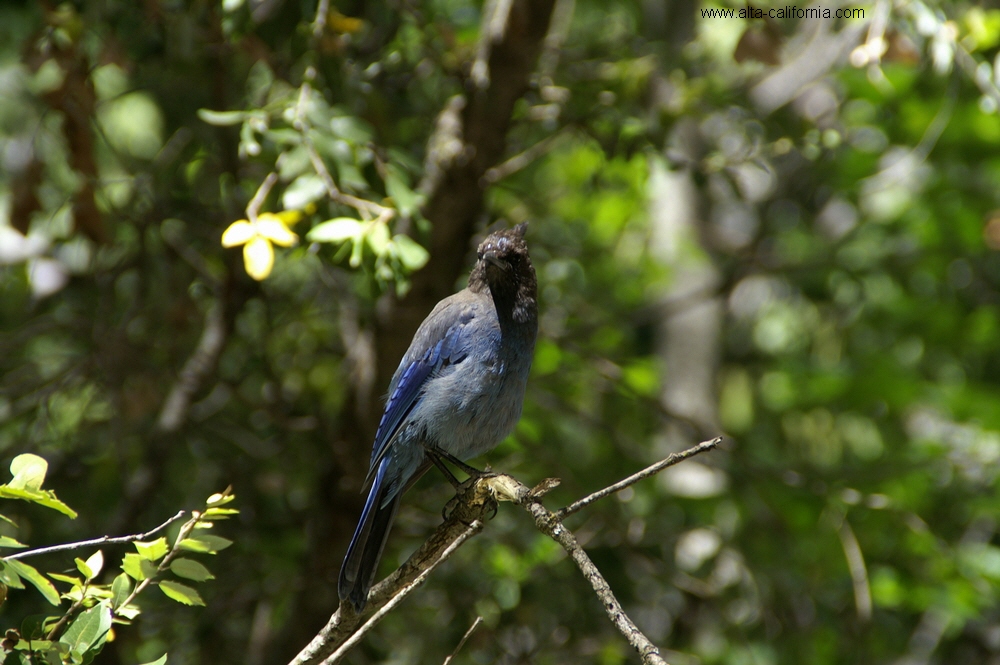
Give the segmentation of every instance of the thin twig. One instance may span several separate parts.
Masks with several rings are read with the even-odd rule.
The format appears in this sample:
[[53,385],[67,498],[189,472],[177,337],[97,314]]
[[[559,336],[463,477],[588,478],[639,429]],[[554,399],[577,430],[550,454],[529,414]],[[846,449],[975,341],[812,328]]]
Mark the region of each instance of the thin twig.
[[[462,494],[457,506],[446,521],[416,550],[402,566],[372,588],[368,597],[367,609],[376,611],[394,598],[401,588],[411,583],[427,569],[443,559],[443,553],[454,551],[456,542],[462,542],[482,531],[486,515],[492,512],[495,502],[484,484],[476,484],[469,491]],[[343,602],[321,630],[288,665],[315,665],[322,662],[350,638],[361,620],[349,602]]]
[[312,33],[314,39],[319,39],[322,35],[326,25],[327,17],[329,13],[329,8],[330,0],[319,0],[317,8],[316,16],[314,20]]
[[257,221],[257,217],[261,207],[272,189],[277,182],[279,176],[277,172],[272,171],[267,175],[246,207],[246,212],[248,221],[255,224]]
[[[47,641],[55,639],[73,616],[84,606],[83,601],[86,596],[86,585],[90,583],[88,579],[85,585],[80,599],[75,602],[49,631],[46,636]],[[198,520],[197,516],[183,525],[175,541],[174,547],[161,562],[157,569],[157,574],[165,569],[176,555],[179,550],[179,544],[193,529]],[[136,540],[150,535],[164,528],[184,515],[186,511],[181,510],[174,516],[155,529],[143,534],[139,534],[134,538],[130,536],[118,538],[114,540],[121,540],[125,538]],[[150,577],[142,581],[124,601],[116,607],[120,608],[127,607],[135,597],[149,585],[154,578]],[[111,538],[104,542],[112,542]],[[118,614],[117,609],[113,614]],[[128,539],[122,542],[130,542]]]
[[852,581],[858,618],[862,622],[870,621],[872,614],[872,597],[867,570],[860,545],[845,515],[840,515],[840,522],[837,526],[837,530],[845,556]]
[[667,665],[656,646],[650,641],[627,615],[600,571],[579,544],[573,533],[562,524],[557,515],[548,510],[538,502],[537,498],[530,493],[521,504],[533,517],[537,528],[554,540],[568,553],[592,587],[613,624],[640,655],[645,665]]
[[482,526],[481,521],[471,525],[443,551],[437,559],[426,568],[412,581],[402,586],[390,600],[377,611],[332,654],[322,662],[322,665],[332,665],[340,661],[343,656],[361,641],[366,634],[373,628],[390,612],[397,606],[414,590],[423,584],[435,568],[448,558],[467,540],[481,530]]
[[[175,432],[181,428],[186,420],[192,397],[199,389],[208,375],[214,367],[225,345],[227,337],[227,326],[222,302],[218,298],[209,308],[205,316],[205,326],[196,348],[185,364],[166,399],[156,424],[160,432]],[[250,206],[248,206],[248,215],[250,215]]]
[[950,122],[954,109],[958,92],[954,78],[941,105],[935,116],[925,130],[918,144],[904,155],[877,173],[864,179],[862,185],[874,191],[881,191],[902,182],[913,173],[926,161],[937,142]]
[[562,46],[568,37],[575,11],[576,0],[556,0],[550,23],[550,28],[543,42],[543,51],[539,59],[538,73],[541,79],[550,79],[554,77],[560,56],[563,51]]
[[360,619],[349,602],[342,602],[327,624],[292,661],[289,665],[313,665],[337,662],[388,612],[400,602],[405,595],[421,584],[435,567],[469,538],[482,531],[485,515],[493,511],[497,500],[510,501],[520,505],[533,515],[540,530],[554,539],[566,549],[597,593],[614,624],[642,656],[645,664],[656,665],[664,663],[656,646],[644,636],[624,612],[603,577],[569,531],[560,523],[560,515],[570,513],[679,461],[713,448],[721,441],[721,437],[672,455],[644,471],[589,496],[557,514],[552,513],[538,503],[542,496],[559,484],[557,479],[545,479],[532,490],[513,477],[501,474],[467,480],[456,497],[455,506],[448,518],[414,554],[398,569],[373,587],[369,594],[367,608],[376,613],[358,630]]
[[155,528],[143,533],[117,537],[105,536],[89,540],[25,550],[2,558],[6,560],[14,560],[61,551],[78,549],[92,546],[110,544],[123,544],[145,539],[159,532],[184,516],[187,512],[182,510]]
[[329,198],[334,201],[343,205],[354,208],[367,220],[373,215],[377,221],[388,222],[396,214],[396,210],[365,199],[342,192],[337,186],[329,170],[316,149],[309,133],[311,128],[306,117],[306,109],[312,93],[312,89],[309,81],[315,77],[315,71],[310,67],[306,72],[305,79],[299,90],[299,97],[296,104],[295,117],[293,124],[294,129],[299,132],[302,140],[302,145],[305,149],[312,165],[317,174],[323,182]]
[[455,656],[462,648],[468,639],[483,621],[483,617],[478,615],[473,623],[463,636],[455,648],[449,656],[447,656],[442,665],[449,665]]
[[483,10],[483,21],[481,25],[482,33],[477,45],[477,54],[470,70],[470,81],[476,90],[486,90],[490,85],[490,79],[489,62],[493,44],[501,41],[506,30],[512,4],[512,0],[487,0]]
[[125,608],[143,591],[151,584],[158,574],[166,570],[172,561],[181,550],[180,545],[190,534],[194,529],[197,523],[200,515],[196,512],[194,517],[184,524],[181,528],[176,537],[173,545],[168,553],[163,557],[158,566],[155,574],[143,580],[136,586],[128,597],[117,606],[119,608]]
[[674,453],[662,460],[620,481],[591,494],[561,509],[555,513],[555,519],[561,520],[585,507],[593,502],[626,488],[635,483],[693,456],[715,448],[722,442],[723,437],[717,437],[680,452]]
[[487,170],[482,177],[482,184],[487,185],[493,184],[523,169],[549,151],[557,140],[563,137],[564,132],[558,132],[548,136],[534,144],[522,152],[508,159],[502,163]]

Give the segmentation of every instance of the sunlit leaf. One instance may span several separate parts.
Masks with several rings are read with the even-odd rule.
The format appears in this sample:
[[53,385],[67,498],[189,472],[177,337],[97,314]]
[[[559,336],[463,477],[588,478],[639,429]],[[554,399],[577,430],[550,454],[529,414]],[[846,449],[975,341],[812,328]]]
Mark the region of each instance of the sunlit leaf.
[[160,581],[158,585],[162,592],[170,598],[185,605],[192,605],[205,606],[204,602],[196,590],[183,584],[167,580]]
[[135,541],[133,544],[140,555],[144,558],[150,561],[156,561],[166,555],[169,550],[169,546],[165,537],[162,537],[150,542]]
[[26,453],[15,456],[10,465],[10,470],[13,477],[8,486],[13,489],[40,490],[46,475],[48,464],[43,458],[33,454]]
[[189,551],[207,553],[215,553],[224,549],[233,544],[231,540],[222,537],[205,534],[201,534],[196,537],[188,538],[181,541],[179,545],[181,549]]
[[411,271],[417,270],[423,267],[427,262],[429,258],[429,253],[425,248],[408,236],[400,234],[393,237],[393,242],[397,256],[404,267]]
[[362,223],[357,219],[341,217],[328,220],[319,224],[309,231],[306,236],[309,241],[316,242],[327,242],[334,243],[341,242],[355,237],[360,234],[362,227]]
[[154,577],[157,572],[157,568],[156,564],[139,554],[133,553],[127,553],[123,559],[122,568],[124,572],[137,581],[140,581]]
[[165,665],[167,662],[168,654],[164,653],[164,655],[154,661],[150,661],[146,663],[140,665]]
[[208,124],[218,126],[231,126],[241,123],[247,116],[246,112],[238,111],[215,111],[203,108],[198,110],[197,114],[200,119]]
[[369,245],[376,256],[380,256],[384,254],[389,246],[390,238],[390,233],[386,224],[381,222],[376,222],[370,225],[366,235],[366,239]]
[[283,208],[296,210],[304,208],[309,204],[324,198],[328,191],[322,178],[314,174],[305,174],[295,179],[285,190],[282,197]]
[[183,558],[178,558],[171,561],[170,568],[172,572],[180,577],[200,582],[212,579],[215,577],[204,565],[191,559]]
[[32,584],[43,596],[50,604],[58,606],[60,603],[59,593],[48,579],[35,568],[21,561],[15,560],[7,560],[3,563],[14,570],[18,576]]

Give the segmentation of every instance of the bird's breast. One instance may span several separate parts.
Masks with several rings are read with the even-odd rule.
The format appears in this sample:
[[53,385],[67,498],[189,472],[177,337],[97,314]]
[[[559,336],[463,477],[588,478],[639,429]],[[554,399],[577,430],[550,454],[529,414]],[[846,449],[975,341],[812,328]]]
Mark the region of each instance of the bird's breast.
[[440,375],[432,380],[413,416],[426,424],[427,437],[435,445],[461,459],[471,459],[492,449],[513,430],[521,414],[531,355],[527,353],[527,361],[522,361],[518,354],[505,354],[502,348],[494,352],[473,353],[451,371]]

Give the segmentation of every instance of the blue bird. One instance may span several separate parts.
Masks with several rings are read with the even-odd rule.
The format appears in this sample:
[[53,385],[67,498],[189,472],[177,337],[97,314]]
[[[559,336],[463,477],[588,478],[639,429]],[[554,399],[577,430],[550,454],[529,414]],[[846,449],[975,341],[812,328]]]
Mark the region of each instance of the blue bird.
[[481,243],[467,288],[440,301],[420,326],[389,384],[389,397],[377,431],[365,486],[371,488],[341,569],[338,588],[341,601],[349,599],[358,613],[363,609],[402,494],[434,463],[446,471],[439,458],[465,461],[491,450],[512,431],[520,416],[538,328],[537,281],[524,238],[526,222],[513,228],[494,232]]

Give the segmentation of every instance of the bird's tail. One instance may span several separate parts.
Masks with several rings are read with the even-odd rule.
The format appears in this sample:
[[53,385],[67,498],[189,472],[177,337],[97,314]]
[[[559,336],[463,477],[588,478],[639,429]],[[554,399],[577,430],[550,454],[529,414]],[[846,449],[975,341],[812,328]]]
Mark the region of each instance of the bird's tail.
[[364,607],[392,524],[394,520],[402,493],[397,483],[390,482],[386,475],[390,461],[387,456],[380,464],[368,496],[358,525],[349,547],[339,577],[338,589],[340,600],[350,599],[356,612],[360,613]]

